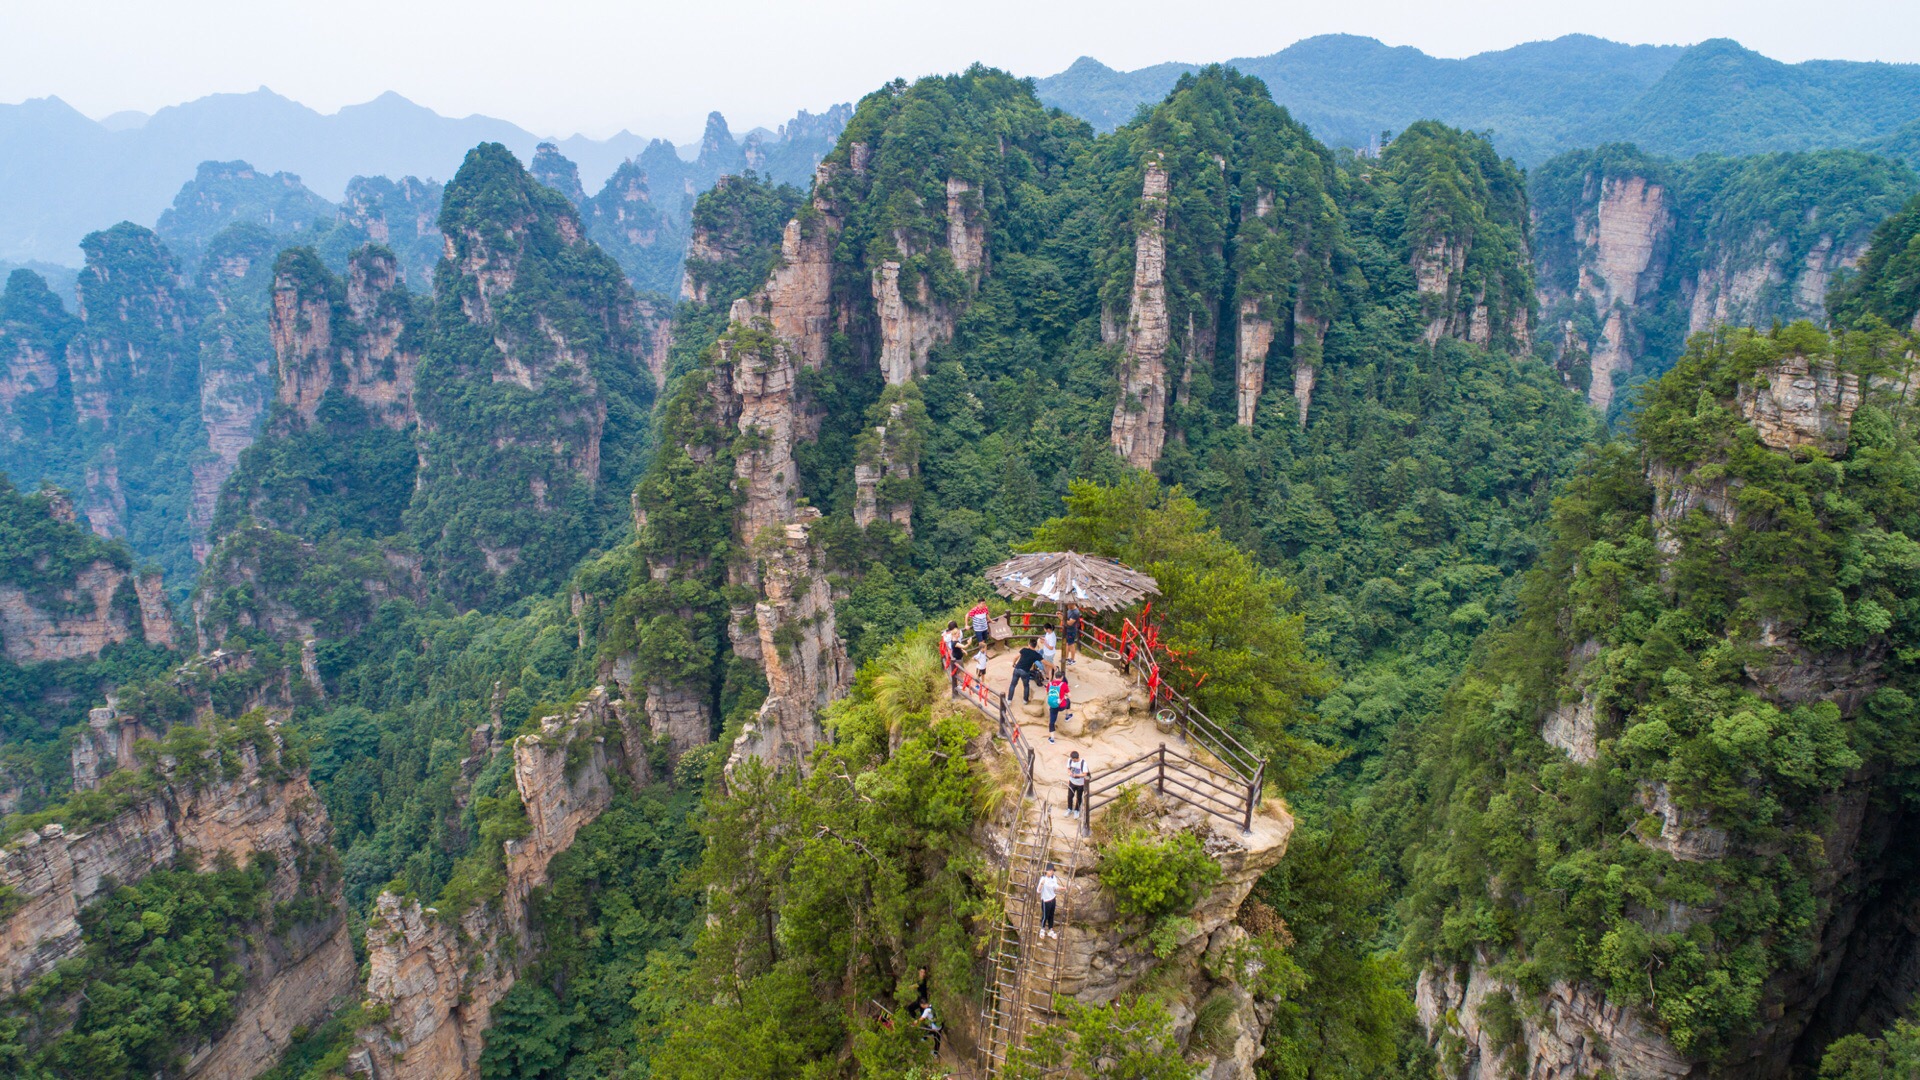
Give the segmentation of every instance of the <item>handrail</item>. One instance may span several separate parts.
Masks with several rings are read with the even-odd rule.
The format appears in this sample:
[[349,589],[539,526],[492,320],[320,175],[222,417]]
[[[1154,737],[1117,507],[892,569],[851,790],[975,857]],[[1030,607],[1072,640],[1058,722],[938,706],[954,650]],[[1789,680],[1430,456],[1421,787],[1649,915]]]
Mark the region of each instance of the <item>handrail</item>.
[[[1257,761],[1244,773],[1226,747],[1247,751],[1222,731],[1223,742],[1213,746],[1204,738],[1193,739],[1221,757],[1225,772],[1164,745],[1106,771],[1099,786],[1089,785],[1080,833],[1089,836],[1097,797],[1153,773],[1159,793],[1241,826],[1242,832],[1250,832],[1253,813],[1261,799],[1265,764]],[[938,653],[949,679],[951,695],[964,698],[992,718],[1023,776],[1023,797],[1035,794],[1036,752],[1010,714],[1007,696],[986,685],[984,679],[966,671],[943,638],[937,642]],[[1150,682],[1150,697],[1156,688],[1181,707],[1174,714],[1188,721],[1181,725],[1189,736],[1212,733],[1214,725],[1186,699],[1158,680],[1156,662]],[[1168,772],[1173,773],[1173,791],[1168,791]],[[1142,636],[1136,644],[1151,645]],[[1137,764],[1143,768],[1125,774]],[[1103,635],[1107,632],[1088,623]]]
[[1243,785],[1227,786],[1212,778],[1221,774],[1161,744],[1158,748],[1109,770],[1098,786],[1090,784],[1086,797],[1086,807],[1081,819],[1081,836],[1091,835],[1094,811],[1118,798],[1120,789],[1141,782],[1151,782],[1157,793],[1239,826],[1243,834],[1251,832],[1252,816],[1259,803],[1264,773],[1261,769]]
[[1010,719],[1006,696],[986,685],[985,679],[965,671],[943,638],[936,642],[943,668],[949,676],[951,696],[964,698],[996,721],[998,734],[1006,740],[1025,781],[1024,795],[1033,795],[1035,788],[1035,749],[1029,745],[1018,724]]
[[1090,618],[1083,618],[1083,627],[1093,641],[1109,651],[1117,653],[1123,668],[1145,679],[1150,708],[1163,698],[1185,734],[1193,741],[1206,747],[1243,783],[1264,771],[1264,762],[1259,756],[1195,706],[1189,697],[1172,687],[1163,676],[1163,664],[1156,650],[1164,651],[1151,627],[1144,631],[1130,619],[1123,619],[1120,633],[1116,634]]

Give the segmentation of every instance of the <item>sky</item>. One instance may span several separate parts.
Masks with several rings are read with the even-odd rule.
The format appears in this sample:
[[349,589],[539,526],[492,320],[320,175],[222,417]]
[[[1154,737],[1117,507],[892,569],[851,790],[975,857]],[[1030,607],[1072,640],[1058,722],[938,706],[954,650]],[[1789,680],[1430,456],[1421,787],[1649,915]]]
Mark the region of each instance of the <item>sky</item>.
[[1269,54],[1316,33],[1354,33],[1452,58],[1576,32],[1633,43],[1684,44],[1722,36],[1789,63],[1812,58],[1920,62],[1920,4],[1909,0],[1634,0],[1573,4],[1547,0],[1317,0],[1313,3],[1212,0],[969,0],[959,3],[918,0],[686,0],[671,4],[598,0],[332,0],[295,4],[251,0],[0,0],[0,103],[54,95],[95,118],[126,109],[145,112],[216,92],[243,92],[264,86],[326,113],[392,90],[448,116],[485,113],[541,134],[604,137],[621,129],[681,141],[697,138],[707,111],[721,110],[735,130],[778,125],[797,111],[853,100],[893,78],[957,71],[977,60],[1024,75],[1052,75],[1083,54],[1124,70],[1170,60],[1200,62]]

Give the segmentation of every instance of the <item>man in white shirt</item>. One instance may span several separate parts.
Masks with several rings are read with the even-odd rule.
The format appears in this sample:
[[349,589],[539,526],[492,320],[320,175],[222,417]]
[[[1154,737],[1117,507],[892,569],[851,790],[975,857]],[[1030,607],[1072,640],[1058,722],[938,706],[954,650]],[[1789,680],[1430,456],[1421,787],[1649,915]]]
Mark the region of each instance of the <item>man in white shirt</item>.
[[1074,819],[1082,816],[1090,773],[1090,766],[1086,760],[1081,758],[1078,751],[1072,751],[1067,764],[1068,778],[1068,804],[1067,816]]
[[1054,929],[1056,905],[1056,900],[1060,887],[1060,883],[1050,864],[1036,887],[1041,901],[1041,934],[1048,937],[1057,938],[1058,934]]

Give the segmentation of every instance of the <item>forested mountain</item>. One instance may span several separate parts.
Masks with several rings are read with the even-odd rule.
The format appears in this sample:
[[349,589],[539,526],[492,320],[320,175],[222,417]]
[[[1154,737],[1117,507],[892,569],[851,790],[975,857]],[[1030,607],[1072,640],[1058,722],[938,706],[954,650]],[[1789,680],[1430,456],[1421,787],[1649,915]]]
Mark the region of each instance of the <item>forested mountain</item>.
[[[982,68],[880,87],[850,112],[802,191],[710,123],[706,189],[676,227],[651,181],[592,194],[564,147],[476,146],[438,194],[415,182],[361,192],[384,215],[293,226],[309,203],[282,177],[213,166],[165,224],[205,252],[191,275],[155,233],[127,224],[92,237],[74,317],[33,274],[15,274],[0,311],[10,454],[56,445],[91,520],[165,521],[129,469],[215,462],[215,431],[257,430],[198,514],[206,568],[191,588],[196,657],[183,663],[126,548],[83,532],[61,493],[0,492],[0,589],[0,762],[15,789],[0,842],[0,1064],[21,1076],[836,1078],[1077,1075],[1092,1078],[1735,1076],[1894,1076],[1910,1049],[1910,622],[1913,612],[1913,173],[1852,151],[1673,161],[1612,145],[1525,174],[1488,139],[1430,119],[1407,124],[1376,158],[1329,149],[1253,75],[1210,66],[1108,132],[1045,105],[1027,80]],[[1251,761],[1242,819],[1178,796],[1180,763],[1103,808],[1084,836],[939,668],[934,631],[987,592],[982,572],[1018,548],[1111,556],[1150,574],[1161,671],[1220,729],[1196,756]],[[1089,648],[1061,736],[1119,766],[1121,720],[1149,700]],[[1628,348],[1636,403],[1613,430],[1588,399],[1598,340]],[[1040,859],[1060,859],[1068,896],[1059,938],[1017,922]],[[1056,975],[1032,1020],[1005,1023],[1008,950]],[[54,618],[87,622],[99,648],[51,655]],[[903,1012],[927,1000],[946,1028],[940,1054]],[[634,287],[673,274],[677,306]],[[685,268],[656,257],[666,235],[687,247]],[[177,407],[170,443],[144,426]],[[1676,323],[1706,303],[1704,334]]]
[[[498,141],[527,161],[543,139],[510,123],[481,116],[445,118],[392,92],[326,116],[263,88],[248,94],[218,94],[159,110],[150,117],[120,117],[110,126],[84,116],[55,97],[0,106],[0,158],[20,165],[0,171],[0,259],[72,264],[80,237],[116,220],[153,221],[177,190],[205,162],[249,161],[265,174],[303,178],[314,194],[299,199],[354,201],[352,189],[361,177],[449,177],[469,148],[482,141]],[[603,141],[574,136],[556,141],[560,150],[580,163],[592,187],[609,182],[629,160],[638,160],[665,214],[685,214],[678,200],[711,186],[716,153],[736,171],[750,167],[793,183],[805,182],[814,162],[831,144],[848,109],[843,104],[818,115],[802,111],[776,131],[755,130],[737,141],[711,117],[701,148],[705,162],[683,162],[670,142],[622,133]],[[190,266],[194,253],[181,250],[177,254]]]
[[1602,412],[1631,400],[1631,390],[1668,368],[1683,353],[1690,335],[1725,325],[1761,326],[1800,319],[1825,320],[1830,284],[1847,279],[1868,251],[1877,227],[1920,188],[1920,175],[1900,163],[1854,151],[1826,151],[1731,158],[1709,155],[1679,160],[1650,155],[1629,144],[1611,144],[1555,157],[1531,172],[1529,189],[1546,345],[1558,364]]
[[[1630,141],[1658,155],[1739,154],[1855,147],[1893,154],[1920,168],[1911,146],[1898,141],[1920,103],[1920,66],[1830,61],[1783,64],[1720,38],[1690,46],[1629,46],[1577,34],[1451,61],[1352,35],[1325,35],[1303,40],[1273,55],[1232,60],[1231,65],[1266,82],[1275,99],[1331,145],[1365,148],[1423,118],[1490,133],[1499,152],[1530,166],[1563,151],[1613,141]],[[1102,131],[1125,123],[1139,106],[1157,100],[1192,65],[1171,63],[1120,73],[1084,56],[1064,72],[1037,80],[1041,100],[1086,118]]]

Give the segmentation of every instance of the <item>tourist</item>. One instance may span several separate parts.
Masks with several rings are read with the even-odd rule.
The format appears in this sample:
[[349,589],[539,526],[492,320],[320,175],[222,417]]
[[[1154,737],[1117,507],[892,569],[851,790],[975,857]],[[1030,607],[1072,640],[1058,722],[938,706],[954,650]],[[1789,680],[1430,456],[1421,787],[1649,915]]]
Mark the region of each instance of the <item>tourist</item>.
[[982,601],[969,611],[968,616],[976,647],[984,650],[988,642],[990,621],[990,613],[987,603]]
[[1031,703],[1031,687],[1037,676],[1036,667],[1043,659],[1043,654],[1031,647],[1022,647],[1014,665],[1012,677],[1005,695],[1010,701],[1016,685],[1020,685],[1023,695],[1023,703]]
[[1060,884],[1050,863],[1036,888],[1041,902],[1041,933],[1045,936],[1057,939],[1058,935],[1055,929],[1056,900],[1059,890]]
[[917,1017],[917,1022],[926,1032],[924,1037],[931,1040],[933,1052],[936,1057],[939,1053],[942,1029],[935,1019],[930,1002],[924,998],[916,1005]]
[[946,647],[946,654],[953,662],[958,663],[962,654],[963,635],[957,621],[950,621],[942,636],[942,640]]
[[1078,751],[1071,751],[1068,763],[1068,817],[1077,818],[1082,817],[1090,772],[1090,764],[1081,758]]
[[1077,648],[1082,630],[1082,615],[1077,606],[1068,606],[1063,619],[1064,664],[1073,664],[1077,658]]
[[1054,735],[1058,718],[1064,710],[1070,710],[1070,686],[1062,670],[1058,670],[1048,684],[1047,700],[1049,711],[1049,729],[1048,742],[1055,742]]
[[976,653],[975,660],[976,675],[983,688],[987,674],[989,658],[986,651],[983,647]]

